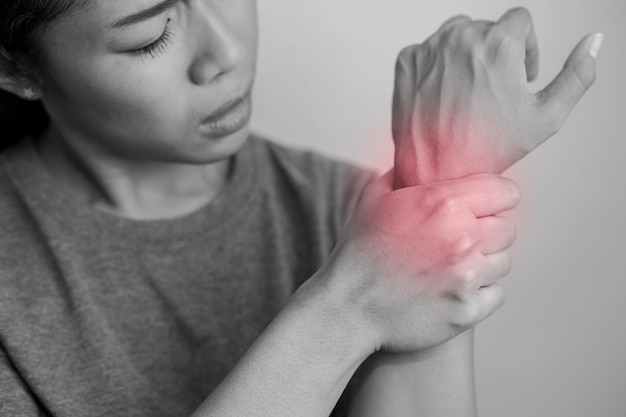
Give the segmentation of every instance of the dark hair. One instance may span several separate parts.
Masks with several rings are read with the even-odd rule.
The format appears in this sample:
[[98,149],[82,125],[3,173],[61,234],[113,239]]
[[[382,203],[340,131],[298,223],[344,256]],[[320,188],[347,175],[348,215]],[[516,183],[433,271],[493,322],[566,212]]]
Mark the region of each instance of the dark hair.
[[[46,61],[38,46],[38,41],[49,24],[85,5],[87,0],[0,0],[0,67],[8,74],[18,77],[23,76],[25,72],[31,75],[36,74],[36,68]],[[48,115],[40,102],[34,102],[23,100],[10,93],[0,90],[0,151],[28,135],[38,136],[45,128],[49,121]]]

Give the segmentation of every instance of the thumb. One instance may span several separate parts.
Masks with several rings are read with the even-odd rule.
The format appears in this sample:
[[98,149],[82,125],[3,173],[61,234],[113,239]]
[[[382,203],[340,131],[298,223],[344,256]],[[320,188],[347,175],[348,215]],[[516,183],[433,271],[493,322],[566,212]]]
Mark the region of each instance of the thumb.
[[560,128],[575,105],[594,82],[596,77],[596,58],[602,45],[604,35],[600,33],[594,33],[586,36],[578,43],[568,57],[562,70],[550,84],[536,95],[538,100],[540,120],[544,121],[543,125],[549,130],[550,135],[555,133]]

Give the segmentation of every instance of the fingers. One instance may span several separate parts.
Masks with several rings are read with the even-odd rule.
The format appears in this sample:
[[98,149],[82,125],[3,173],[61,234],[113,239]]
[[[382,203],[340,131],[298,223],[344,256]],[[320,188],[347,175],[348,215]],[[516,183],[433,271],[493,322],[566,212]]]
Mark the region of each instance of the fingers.
[[529,12],[524,8],[513,8],[506,12],[496,23],[491,29],[502,30],[507,33],[516,38],[525,45],[525,64],[528,82],[536,79],[538,72],[539,57],[537,40],[531,16]]
[[484,272],[481,276],[481,280],[478,286],[480,288],[492,285],[510,273],[512,268],[512,262],[510,253],[507,251],[502,251],[500,252],[491,254],[484,256],[485,267]]
[[465,15],[457,15],[447,20],[440,26],[436,32],[435,32],[424,41],[424,44],[436,45],[440,42],[441,36],[445,34],[449,30],[455,26],[459,25],[464,24],[472,23],[472,19]]
[[519,204],[521,197],[521,193],[516,183],[509,179],[498,177],[484,185],[479,186],[474,193],[469,194],[465,200],[469,207],[476,217],[480,217],[489,216],[513,209]]
[[462,325],[468,328],[476,325],[482,321],[500,307],[504,302],[504,291],[497,281],[509,273],[511,269],[511,261],[509,253],[504,251],[499,253],[485,256],[481,260],[482,264],[478,275],[469,274],[470,280],[466,284],[464,289],[458,298],[465,306],[465,313],[461,315],[463,316]]
[[511,271],[511,258],[508,252],[503,251],[496,254],[485,256],[485,261],[490,265],[486,268],[487,272],[482,278],[482,284],[478,289],[476,293],[475,300],[478,306],[477,311],[476,323],[481,322],[502,306],[505,300],[505,295],[503,287],[497,282]]
[[485,20],[480,20],[472,21],[468,16],[462,15],[455,16],[445,21],[435,33],[427,41],[435,41],[439,39],[440,35],[457,25],[466,24],[473,24],[484,28],[493,34],[496,33],[502,36],[511,36],[519,41],[524,47],[524,57],[527,79],[529,82],[535,80],[538,74],[539,58],[538,45],[533,23],[530,13],[524,8],[514,8],[507,11],[496,23]]
[[443,191],[454,198],[458,199],[458,202],[468,208],[477,217],[489,216],[513,209],[520,203],[521,195],[519,188],[515,182],[506,178],[491,174],[479,174],[460,179],[438,183],[434,185],[444,186]]
[[603,34],[596,33],[585,36],[576,46],[568,57],[562,70],[550,84],[542,91],[537,94],[539,105],[538,114],[542,115],[543,123],[546,129],[553,133],[561,127],[568,115],[579,100],[595,81],[596,71],[596,64],[595,59],[603,42]]
[[458,24],[472,22],[471,18],[465,15],[458,15],[449,19],[443,23],[437,31],[438,32],[443,32],[454,26]]
[[480,288],[477,293],[477,302],[478,308],[476,320],[476,323],[482,322],[504,304],[505,300],[505,296],[504,289],[498,284],[493,284],[491,285]]
[[485,255],[495,254],[511,247],[515,240],[516,232],[514,223],[509,219],[499,216],[488,216],[478,219],[478,233],[481,238],[478,246],[478,250]]
[[480,27],[487,28],[493,25],[494,23],[493,21],[485,20],[473,20],[465,15],[458,15],[449,19],[442,24],[435,34],[437,35],[442,33],[448,30],[457,25],[468,24],[472,24]]

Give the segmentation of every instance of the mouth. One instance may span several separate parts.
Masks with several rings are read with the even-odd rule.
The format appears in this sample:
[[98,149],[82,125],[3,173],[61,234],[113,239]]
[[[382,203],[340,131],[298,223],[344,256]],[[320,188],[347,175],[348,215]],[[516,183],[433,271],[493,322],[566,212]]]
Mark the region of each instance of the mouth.
[[250,94],[250,89],[247,89],[243,94],[239,95],[223,104],[207,117],[202,121],[202,124],[209,124],[218,120],[222,117],[227,114],[240,104],[243,101],[249,98]]
[[248,88],[243,94],[239,95],[223,104],[213,112],[200,123],[200,129],[203,134],[211,138],[216,138],[225,136],[234,133],[244,127],[249,121],[251,114],[251,88]]

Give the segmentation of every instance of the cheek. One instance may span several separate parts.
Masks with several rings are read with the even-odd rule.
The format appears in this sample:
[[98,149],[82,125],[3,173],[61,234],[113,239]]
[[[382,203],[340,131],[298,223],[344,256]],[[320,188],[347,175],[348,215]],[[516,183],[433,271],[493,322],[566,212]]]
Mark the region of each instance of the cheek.
[[180,128],[187,121],[188,105],[185,99],[184,86],[168,64],[161,65],[146,61],[136,65],[129,65],[122,62],[92,67],[89,73],[77,73],[73,78],[72,86],[67,89],[67,101],[73,104],[75,112],[86,118],[89,122],[107,130],[112,129],[135,134],[142,131],[166,131]]
[[185,105],[183,91],[176,78],[165,74],[135,73],[128,71],[112,78],[108,84],[99,92],[104,102],[104,107],[114,113],[130,119],[137,118],[155,118],[166,120],[184,114]]

